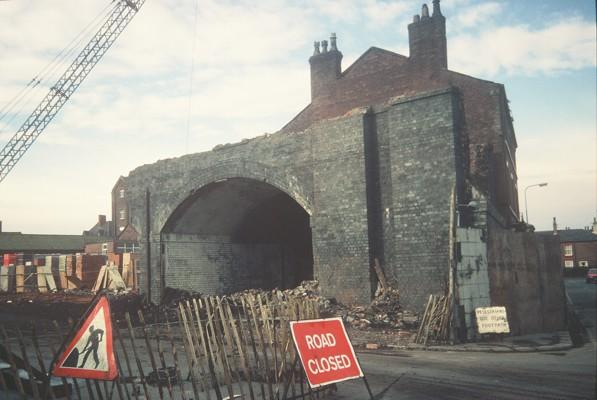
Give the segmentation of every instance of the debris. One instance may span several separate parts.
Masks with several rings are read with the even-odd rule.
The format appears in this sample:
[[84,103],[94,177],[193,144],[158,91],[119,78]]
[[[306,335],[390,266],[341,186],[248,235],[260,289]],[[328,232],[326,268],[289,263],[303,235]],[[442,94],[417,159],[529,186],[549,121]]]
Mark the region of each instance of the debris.
[[379,345],[375,343],[367,343],[365,347],[370,350],[375,350],[379,349]]
[[429,340],[435,343],[448,343],[450,334],[450,322],[452,311],[450,296],[435,296],[432,294],[429,298],[423,317],[415,338],[415,342],[426,345]]
[[106,289],[110,291],[117,292],[126,291],[127,289],[126,285],[118,271],[118,266],[113,264],[109,264],[102,266],[99,273],[96,281],[92,290],[96,294],[99,290]]

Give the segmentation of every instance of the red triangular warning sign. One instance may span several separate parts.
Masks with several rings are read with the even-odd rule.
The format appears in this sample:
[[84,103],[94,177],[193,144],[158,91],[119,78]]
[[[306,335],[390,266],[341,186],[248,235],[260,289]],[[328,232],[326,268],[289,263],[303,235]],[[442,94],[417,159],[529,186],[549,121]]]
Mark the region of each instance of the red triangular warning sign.
[[63,377],[69,377],[89,379],[114,380],[118,375],[113,348],[112,328],[109,303],[107,297],[102,295],[87,315],[77,331],[53,365],[51,375]]

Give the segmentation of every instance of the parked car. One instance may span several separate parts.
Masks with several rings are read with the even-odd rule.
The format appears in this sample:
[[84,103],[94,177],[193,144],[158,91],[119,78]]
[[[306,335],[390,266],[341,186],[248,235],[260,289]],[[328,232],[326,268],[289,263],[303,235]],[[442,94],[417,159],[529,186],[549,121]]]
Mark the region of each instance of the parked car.
[[586,283],[597,283],[597,268],[590,268],[587,272],[586,279]]

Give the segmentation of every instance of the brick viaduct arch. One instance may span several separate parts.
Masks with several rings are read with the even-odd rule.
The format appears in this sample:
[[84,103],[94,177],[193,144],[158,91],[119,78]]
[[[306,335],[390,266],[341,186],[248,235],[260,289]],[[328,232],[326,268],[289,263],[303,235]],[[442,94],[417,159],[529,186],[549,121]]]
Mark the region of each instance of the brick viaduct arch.
[[[213,165],[200,171],[197,175],[192,175],[188,181],[184,183],[185,190],[170,203],[172,209],[170,215],[174,214],[177,208],[185,202],[190,197],[192,197],[194,192],[214,182],[235,178],[241,178],[264,182],[280,190],[285,193],[299,204],[309,215],[313,215],[313,207],[311,197],[306,184],[302,182],[294,175],[287,173],[269,165],[253,161],[241,160],[236,160]],[[166,228],[168,221],[166,220],[159,229],[160,232]],[[191,188],[190,192],[187,188]]]
[[[170,243],[185,241],[202,246],[217,242],[213,237],[222,234],[231,236],[230,231],[194,231],[182,225],[173,226],[178,213],[206,190],[217,189],[217,181],[228,180],[231,186],[255,193],[263,199],[282,193],[295,204],[305,212],[311,237],[313,277],[319,281],[323,294],[345,303],[364,303],[369,301],[376,285],[376,279],[371,267],[374,258],[380,258],[389,278],[398,286],[404,303],[421,306],[431,292],[442,292],[448,256],[447,232],[451,192],[462,176],[458,166],[459,115],[454,105],[457,94],[450,88],[398,100],[385,108],[355,110],[345,116],[319,122],[300,132],[264,135],[234,144],[219,146],[209,151],[161,161],[134,169],[126,179],[130,220],[141,238],[140,287],[154,301],[159,300],[162,289],[168,285],[182,287],[190,273],[198,273],[203,281],[211,281],[220,292],[227,291],[214,266],[214,258],[231,256],[229,251],[209,248],[204,257],[189,256],[170,263],[163,261],[173,250]],[[227,222],[221,219],[213,224],[226,226]],[[417,120],[419,115],[427,116],[423,122]],[[202,291],[199,283],[191,289]],[[218,202],[213,199],[207,209]],[[431,158],[429,149],[436,149]]]

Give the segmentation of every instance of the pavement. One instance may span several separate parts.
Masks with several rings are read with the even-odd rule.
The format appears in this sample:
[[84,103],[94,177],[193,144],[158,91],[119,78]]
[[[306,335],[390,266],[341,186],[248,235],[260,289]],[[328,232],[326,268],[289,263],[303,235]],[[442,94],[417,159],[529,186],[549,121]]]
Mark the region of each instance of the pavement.
[[391,355],[395,352],[409,350],[447,352],[474,352],[497,353],[517,353],[540,352],[549,352],[569,350],[575,346],[568,331],[559,331],[552,333],[543,333],[509,337],[505,336],[497,340],[472,342],[460,344],[448,345],[426,345],[411,343],[399,346],[391,345],[377,349],[369,349],[359,348],[355,349],[357,353],[365,353]]

